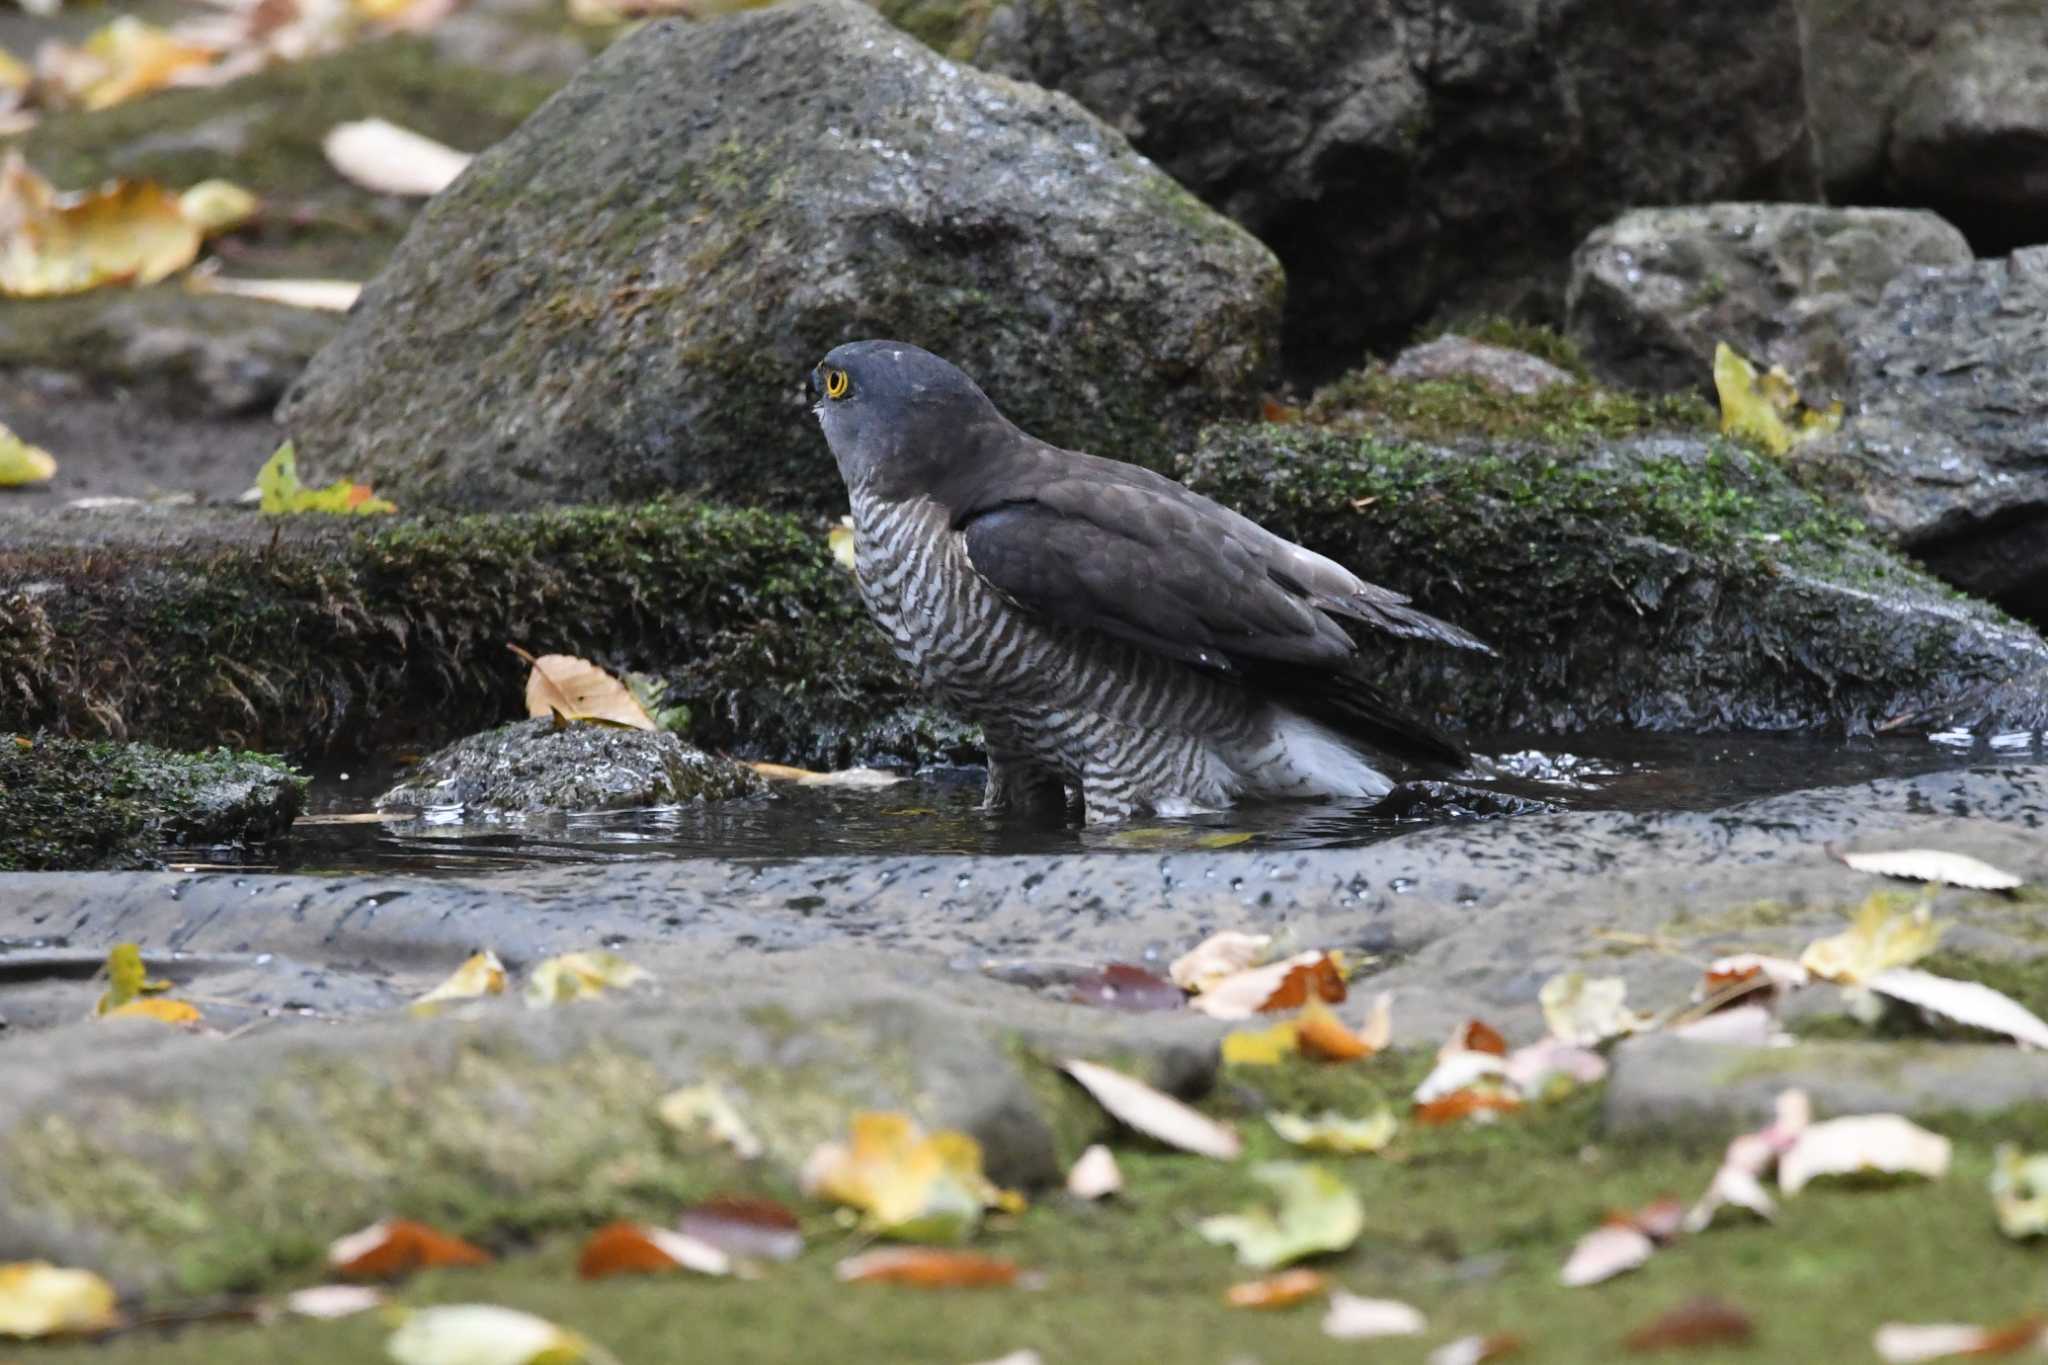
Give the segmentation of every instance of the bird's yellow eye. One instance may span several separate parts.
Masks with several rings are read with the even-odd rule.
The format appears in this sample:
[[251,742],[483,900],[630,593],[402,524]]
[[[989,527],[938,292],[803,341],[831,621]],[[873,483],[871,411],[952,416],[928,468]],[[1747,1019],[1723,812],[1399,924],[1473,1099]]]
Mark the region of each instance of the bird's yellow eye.
[[843,398],[849,393],[850,383],[848,374],[842,369],[827,369],[825,376],[824,391],[827,397],[835,400]]

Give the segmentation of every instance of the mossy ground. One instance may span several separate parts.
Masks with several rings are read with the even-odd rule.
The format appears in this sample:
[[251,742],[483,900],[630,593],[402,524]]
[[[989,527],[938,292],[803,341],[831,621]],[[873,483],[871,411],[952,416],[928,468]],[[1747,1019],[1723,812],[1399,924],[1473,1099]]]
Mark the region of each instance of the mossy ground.
[[0,872],[89,867],[124,868],[157,866],[167,843],[249,843],[283,835],[300,805],[306,781],[281,762],[264,755],[223,750],[181,755],[143,745],[0,734]]
[[[1688,1360],[1804,1361],[1863,1358],[1881,1321],[2001,1320],[2039,1309],[2040,1252],[2002,1240],[1992,1224],[1985,1186],[1993,1143],[2042,1132],[2047,1113],[1932,1124],[1958,1140],[1954,1168],[1944,1182],[1821,1185],[1787,1201],[1776,1227],[1737,1218],[1658,1254],[1645,1269],[1593,1288],[1563,1289],[1555,1276],[1572,1243],[1607,1213],[1666,1195],[1692,1198],[1711,1175],[1720,1144],[1610,1143],[1598,1131],[1598,1092],[1583,1093],[1493,1126],[1405,1130],[1391,1156],[1326,1158],[1363,1196],[1368,1229],[1355,1249],[1321,1263],[1334,1282],[1359,1293],[1405,1298],[1430,1316],[1428,1337],[1363,1346],[1324,1338],[1317,1304],[1263,1314],[1225,1307],[1222,1289],[1250,1275],[1192,1231],[1197,1218],[1257,1200],[1247,1169],[1252,1160],[1290,1157],[1258,1117],[1273,1103],[1359,1111],[1406,1094],[1428,1061],[1410,1054],[1343,1068],[1234,1069],[1204,1107],[1239,1124],[1249,1140],[1248,1161],[1228,1165],[1162,1152],[1127,1136],[1118,1140],[1128,1198],[1084,1208],[1053,1195],[983,1233],[977,1245],[1046,1274],[1043,1290],[931,1291],[837,1284],[830,1266],[864,1241],[813,1216],[810,1251],[754,1283],[677,1276],[583,1284],[574,1279],[575,1236],[547,1238],[485,1271],[429,1274],[399,1292],[405,1304],[481,1301],[524,1307],[583,1331],[629,1362],[698,1357],[766,1364],[823,1357],[851,1362],[984,1360],[1027,1346],[1058,1362],[1420,1360],[1429,1347],[1470,1332],[1512,1332],[1528,1342],[1520,1359],[1562,1362],[1618,1358],[1623,1334],[1687,1299],[1711,1292],[1740,1306],[1757,1324],[1751,1346],[1693,1351]],[[335,1324],[288,1323],[272,1328],[203,1328],[35,1351],[33,1358],[184,1365],[375,1360],[385,1326],[362,1318]]]

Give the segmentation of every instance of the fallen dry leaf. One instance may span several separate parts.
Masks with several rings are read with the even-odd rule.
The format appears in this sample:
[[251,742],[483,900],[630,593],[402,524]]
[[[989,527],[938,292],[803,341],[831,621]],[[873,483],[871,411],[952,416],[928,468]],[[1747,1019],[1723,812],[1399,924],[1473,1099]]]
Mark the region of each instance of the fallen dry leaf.
[[79,49],[66,49],[54,43],[38,61],[44,72],[44,89],[60,103],[75,104],[87,110],[101,110],[173,84],[186,72],[209,66],[218,54],[213,48],[184,40],[171,32],[131,16],[119,17],[89,35]]
[[528,1008],[545,1008],[573,1001],[593,998],[611,991],[626,989],[653,980],[648,972],[615,952],[600,949],[568,953],[545,959],[533,968],[523,995]]
[[106,1330],[117,1323],[115,1291],[107,1281],[92,1272],[55,1266],[45,1262],[0,1263],[0,1336],[33,1339]]
[[506,971],[502,962],[493,951],[485,950],[468,957],[448,978],[410,1004],[411,1012],[421,1015],[433,1015],[446,1003],[502,994],[506,981]]
[[326,279],[240,279],[223,277],[203,266],[187,274],[185,281],[188,292],[246,298],[317,311],[348,312],[359,299],[363,286],[360,282]]
[[597,1229],[586,1242],[578,1259],[577,1274],[585,1280],[628,1274],[663,1273],[681,1268],[712,1276],[730,1275],[732,1268],[731,1258],[722,1250],[689,1235],[645,1224],[618,1221]]
[[2048,1154],[2027,1154],[2015,1144],[2005,1143],[1997,1149],[1989,1186],[1998,1225],[2005,1236],[2018,1240],[2048,1235]]
[[1524,1103],[1519,1096],[1507,1090],[1495,1090],[1472,1087],[1455,1091],[1416,1105],[1411,1114],[1412,1121],[1425,1126],[1442,1125],[1469,1119],[1481,1122],[1490,1122],[1522,1108]]
[[1945,1176],[1951,1157],[1950,1140],[1923,1128],[1898,1115],[1880,1114],[1838,1118],[1809,1125],[1778,1159],[1778,1183],[1784,1194],[1795,1194],[1816,1177],[1871,1172],[1920,1175],[1934,1180]]
[[1020,1282],[1020,1269],[1013,1261],[973,1252],[942,1248],[906,1247],[877,1249],[842,1260],[835,1267],[835,1277],[841,1281],[902,1284],[922,1288],[971,1288],[1011,1286]]
[[0,422],[0,488],[15,487],[49,481],[58,469],[55,459],[48,451],[25,442]]
[[1559,1275],[1559,1283],[1567,1287],[1579,1287],[1597,1283],[1647,1264],[1657,1246],[1647,1233],[1629,1223],[1607,1223],[1584,1235],[1575,1246]]
[[391,514],[397,510],[394,504],[374,496],[367,485],[340,480],[319,489],[308,488],[301,483],[297,472],[295,444],[288,440],[280,446],[258,472],[259,510],[266,515],[294,515],[312,513],[340,515],[366,515]]
[[903,775],[886,770],[862,767],[826,772],[820,772],[782,764],[758,761],[747,763],[748,767],[767,780],[792,782],[802,786],[854,789],[877,789],[892,786],[907,780]]
[[1297,1039],[1301,1054],[1315,1060],[1335,1062],[1360,1059],[1374,1055],[1385,1044],[1376,1044],[1367,1037],[1350,1031],[1320,1000],[1311,1000],[1303,1010],[1298,1022]]
[[81,194],[60,195],[25,162],[18,151],[10,150],[0,169],[0,293],[18,297],[43,297],[76,293],[111,284],[152,284],[193,263],[201,244],[202,230],[183,216],[177,196],[151,182],[114,182]]
[[1129,1127],[1166,1145],[1221,1160],[1234,1160],[1242,1151],[1242,1141],[1234,1131],[1134,1078],[1104,1066],[1077,1058],[1062,1062],[1060,1068],[1085,1088],[1108,1113]]
[[1427,1104],[1453,1093],[1483,1085],[1499,1088],[1505,1085],[1508,1067],[1505,1055],[1488,1051],[1464,1050],[1440,1052],[1437,1064],[1418,1086],[1412,1097],[1416,1104]]
[[648,731],[658,728],[624,683],[588,660],[561,654],[534,656],[515,644],[507,647],[531,667],[525,694],[528,714],[533,717],[556,715],[567,721],[587,720]]
[[678,1219],[679,1232],[737,1258],[783,1262],[795,1259],[803,1250],[804,1238],[797,1215],[775,1201],[757,1196],[725,1195],[713,1197],[685,1210]]
[[486,1265],[495,1260],[490,1252],[417,1220],[387,1219],[335,1240],[328,1248],[327,1262],[337,1273],[363,1279],[394,1279],[428,1268]]
[[1094,1201],[1120,1192],[1124,1186],[1122,1174],[1110,1150],[1101,1144],[1091,1144],[1081,1155],[1070,1169],[1066,1181],[1067,1192],[1079,1199]]
[[1717,1008],[1731,1008],[1759,992],[1776,997],[1809,984],[1809,973],[1799,963],[1790,959],[1755,953],[1742,953],[1724,956],[1711,961],[1693,995],[1694,1001],[1718,1000]]
[[129,1018],[146,1018],[173,1025],[195,1025],[203,1022],[201,1012],[194,1006],[184,1001],[160,997],[133,1000],[107,1011],[103,1017],[108,1019]]
[[1790,375],[1779,365],[1760,375],[1755,366],[1723,341],[1716,346],[1712,372],[1721,412],[1721,430],[1726,434],[1754,439],[1772,454],[1782,456],[1800,444],[1838,429],[1843,419],[1843,406],[1838,400],[1825,409],[1814,409],[1804,404]]
[[1263,1029],[1238,1030],[1226,1035],[1219,1045],[1221,1059],[1226,1066],[1272,1066],[1300,1055],[1300,1027],[1298,1019],[1282,1019]]
[[494,1305],[460,1304],[410,1310],[386,1342],[386,1353],[400,1365],[617,1365],[613,1357],[591,1342],[535,1315]]
[[2006,1035],[2027,1046],[2048,1049],[2048,1024],[2008,996],[1980,983],[1950,979],[1907,966],[1882,971],[1863,982],[1873,992],[1968,1026]]
[[1685,1217],[1683,1230],[1696,1233],[1707,1228],[1720,1208],[1729,1205],[1744,1208],[1767,1220],[1775,1218],[1776,1204],[1760,1180],[1797,1141],[1811,1124],[1811,1104],[1804,1091],[1788,1089],[1777,1096],[1773,1121],[1760,1131],[1739,1135],[1731,1141],[1708,1189]]
[[1678,1347],[1695,1347],[1747,1342],[1754,1333],[1753,1322],[1746,1313],[1726,1301],[1710,1296],[1703,1296],[1681,1304],[1632,1332],[1623,1341],[1631,1351],[1650,1351]]
[[1941,926],[1932,921],[1930,908],[1923,903],[1902,912],[1891,897],[1880,894],[1865,901],[1857,910],[1848,929],[1810,943],[1798,963],[1814,977],[1846,985],[1860,985],[1885,970],[1907,966],[1932,952],[1939,942]]
[[826,1198],[863,1212],[868,1229],[905,1240],[960,1241],[972,1233],[986,1208],[1021,1209],[1022,1197],[996,1187],[983,1172],[981,1146],[969,1135],[948,1129],[927,1135],[906,1113],[865,1112],[854,1115],[847,1143],[824,1142],[805,1161],[799,1180],[805,1194]]
[[1268,1112],[1267,1121],[1281,1138],[1299,1147],[1341,1154],[1361,1154],[1382,1151],[1398,1132],[1398,1121],[1390,1110],[1383,1106],[1370,1116],[1351,1118],[1328,1111],[1313,1117],[1285,1112]]
[[1482,1335],[1470,1335],[1456,1339],[1432,1351],[1427,1358],[1427,1365],[1481,1365],[1485,1362],[1503,1358],[1519,1352],[1523,1343],[1519,1337],[1505,1333]]
[[1071,984],[1067,998],[1075,1003],[1133,1012],[1146,1012],[1179,1009],[1186,1003],[1186,996],[1180,987],[1136,964],[1113,962],[1098,971],[1076,978]]
[[377,117],[338,125],[326,134],[321,145],[330,164],[349,181],[374,193],[412,197],[429,197],[446,188],[468,166],[472,156]]
[[1636,1032],[1653,1022],[1652,1017],[1634,1012],[1626,1007],[1626,981],[1616,976],[1592,978],[1574,970],[1549,978],[1539,990],[1539,1001],[1550,1035],[1564,1043],[1589,1048],[1609,1039]]
[[1839,860],[1852,869],[1899,879],[1949,885],[1967,889],[1998,891],[2017,889],[2024,884],[2024,879],[1968,855],[1929,849],[1905,849],[1901,850],[1835,853]]
[[1206,991],[1218,982],[1258,964],[1272,940],[1270,935],[1241,933],[1236,931],[1222,931],[1212,935],[1169,965],[1168,978],[1186,991],[1199,994]]
[[1341,1340],[1361,1340],[1387,1336],[1418,1335],[1427,1331],[1427,1321],[1424,1315],[1410,1305],[1396,1300],[1365,1298],[1336,1288],[1330,1292],[1330,1306],[1321,1324],[1324,1335]]
[[1497,1030],[1477,1019],[1468,1019],[1454,1029],[1439,1051],[1440,1058],[1452,1053],[1465,1052],[1487,1053],[1504,1058],[1510,1050],[1505,1039]]
[[1225,1289],[1225,1302],[1232,1307],[1266,1309],[1289,1307],[1322,1293],[1327,1286],[1326,1278],[1319,1272],[1301,1268],[1296,1268],[1257,1280],[1236,1283]]
[[657,1102],[656,1113],[663,1123],[675,1131],[686,1134],[705,1133],[726,1146],[741,1159],[751,1161],[764,1154],[765,1146],[715,1081],[674,1090]]
[[225,179],[210,179],[190,187],[179,196],[179,208],[183,217],[207,236],[223,233],[250,222],[260,211],[260,200],[249,190]]
[[1311,1255],[1344,1250],[1353,1244],[1364,1229],[1364,1206],[1355,1191],[1328,1168],[1312,1163],[1270,1162],[1253,1167],[1251,1177],[1275,1192],[1277,1207],[1254,1206],[1235,1214],[1214,1216],[1200,1220],[1195,1229],[1205,1240],[1235,1246],[1240,1263],[1254,1269],[1270,1269]]
[[1565,1043],[1552,1036],[1515,1050],[1506,1057],[1502,1073],[1518,1094],[1529,1099],[1545,1099],[1578,1086],[1597,1083],[1607,1075],[1608,1064],[1604,1056],[1588,1048]]
[[145,995],[160,993],[171,989],[171,983],[166,980],[149,978],[139,945],[132,943],[118,943],[109,950],[105,969],[109,983],[96,1004],[95,1013],[105,1015]]
[[287,1293],[282,1300],[284,1310],[293,1315],[319,1320],[336,1320],[383,1307],[389,1301],[384,1291],[373,1286],[352,1284],[327,1284],[304,1288]]
[[1986,1357],[2014,1354],[2031,1346],[2048,1350],[2048,1320],[2037,1316],[1990,1328],[1967,1324],[1884,1324],[1874,1333],[1873,1351],[1889,1365],[1916,1365],[1921,1362],[1957,1357]]

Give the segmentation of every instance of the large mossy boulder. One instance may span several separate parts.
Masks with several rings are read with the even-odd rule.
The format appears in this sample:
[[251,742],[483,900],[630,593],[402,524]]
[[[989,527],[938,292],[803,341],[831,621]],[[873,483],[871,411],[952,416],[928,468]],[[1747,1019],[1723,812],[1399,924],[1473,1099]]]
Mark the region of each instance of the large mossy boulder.
[[314,471],[366,477],[406,506],[513,507],[551,501],[632,500],[676,489],[773,506],[837,510],[844,494],[807,408],[804,377],[830,346],[859,337],[895,336],[949,356],[981,381],[1011,417],[1045,438],[1159,464],[1203,421],[1253,411],[1275,350],[1283,281],[1271,254],[1241,230],[1210,211],[1069,98],[951,64],[847,0],[809,0],[706,24],[656,23],[613,46],[511,137],[489,150],[426,209],[337,339],[317,356],[283,413]]
[[1806,448],[1801,462],[1857,515],[1927,565],[1942,578],[2037,622],[2048,622],[2048,245],[1966,265],[1908,272],[1892,283],[1862,329],[1850,360],[1851,417],[1835,435]]
[[302,808],[306,782],[286,764],[260,754],[240,754],[225,750],[184,755],[137,743],[88,742],[56,736],[0,733],[0,873],[68,869],[158,868],[168,847],[256,846],[283,836]]
[[378,806],[440,811],[456,810],[468,817],[524,816],[630,809],[716,801],[765,793],[767,782],[744,764],[695,749],[677,735],[588,722],[559,724],[550,718],[529,718],[461,739],[429,757],[377,801]]
[[1411,4],[1404,0],[1260,0],[1204,9],[1197,23],[1180,0],[998,0],[984,5],[928,0],[872,0],[885,14],[947,54],[1073,95],[1198,194],[1271,244],[1289,273],[1288,365],[1327,375],[1355,362],[1364,344],[1402,342],[1423,317],[1525,306],[1557,312],[1571,250],[1588,231],[1634,205],[1742,198],[1813,198],[1815,189],[1794,0],[1640,0],[1626,4]]

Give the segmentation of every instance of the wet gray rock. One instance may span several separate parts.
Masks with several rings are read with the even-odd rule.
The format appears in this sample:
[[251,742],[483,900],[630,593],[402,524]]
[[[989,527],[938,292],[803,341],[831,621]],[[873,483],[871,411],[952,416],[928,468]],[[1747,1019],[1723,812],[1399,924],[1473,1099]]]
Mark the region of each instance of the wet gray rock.
[[1394,442],[1296,426],[1212,427],[1182,472],[1188,485],[1392,588],[1493,644],[1501,657],[1378,643],[1382,684],[1417,708],[1470,731],[1533,729],[1812,730],[1851,734],[1958,726],[2022,731],[2048,723],[2048,641],[1993,609],[1960,597],[1892,553],[1879,549],[1792,481],[1781,464],[1718,438],[1652,437],[1573,445],[1494,442],[1457,446]]
[[1864,327],[1850,361],[1854,411],[1839,433],[1802,449],[1802,463],[1859,516],[1948,581],[2036,621],[2048,621],[2048,246],[1964,266],[1910,272],[1892,283]]
[[1157,463],[1202,420],[1253,409],[1274,353],[1283,280],[1270,252],[1187,193],[1069,98],[941,60],[857,4],[817,0],[699,25],[660,21],[619,42],[428,206],[334,343],[317,357],[283,410],[307,466],[367,478],[402,503],[486,507],[637,498],[680,487],[739,501],[838,511],[844,498],[806,405],[804,378],[829,347],[858,337],[903,336],[959,362],[1023,426],[1048,439]]
[[459,740],[425,759],[406,779],[378,798],[378,806],[405,809],[462,810],[473,816],[524,815],[633,809],[761,795],[767,782],[745,764],[702,752],[677,735],[584,722],[559,726],[550,718],[530,718]]
[[2042,241],[2048,192],[2048,13],[2030,0],[1801,0],[1806,36],[1806,76],[1816,139],[1830,198],[1929,206],[1964,228],[1983,251],[1999,251]]
[[1511,394],[1530,395],[1555,386],[1572,382],[1575,376],[1556,365],[1528,353],[1456,335],[1447,335],[1407,348],[1389,365],[1387,372],[1393,378],[1408,380],[1429,380],[1461,377],[1474,379]]
[[1807,1091],[1819,1118],[1870,1113],[1896,1113],[1915,1118],[1959,1114],[1994,1114],[2021,1104],[2048,1104],[2048,1056],[2007,1045],[1940,1042],[1802,1042],[1786,1049],[1703,1042],[1653,1034],[1624,1041],[1615,1050],[1602,1114],[1608,1129],[1619,1134],[1653,1133],[1716,1139],[1755,1129],[1771,1119],[1775,1097],[1789,1088]]
[[1403,340],[1426,315],[1498,310],[1519,302],[1556,315],[1570,251],[1585,233],[1630,205],[1736,198],[1815,197],[1793,0],[1698,5],[1679,0],[1609,6],[1458,3],[1418,6],[1395,0],[1251,0],[1195,22],[1172,0],[1005,0],[989,6],[940,6],[921,0],[875,0],[879,8],[943,52],[1074,95],[1190,188],[1253,230],[1278,253],[1290,276],[1288,362],[1326,374],[1355,362],[1363,345]]
[[1596,374],[1610,383],[1656,392],[1712,391],[1712,359],[1717,342],[1725,341],[1762,366],[1783,365],[1813,401],[1845,397],[1851,346],[1864,330],[1886,284],[1910,267],[1965,265],[1973,258],[1962,233],[1932,213],[1910,210],[1834,208],[1815,205],[1728,203],[1634,210],[1591,233],[1573,255],[1566,330]]
[[24,736],[0,734],[0,873],[67,868],[141,868],[161,866],[164,852],[173,846],[257,846],[285,835],[303,806],[306,781],[281,760],[224,750],[183,755],[144,744],[90,743],[48,735]]

